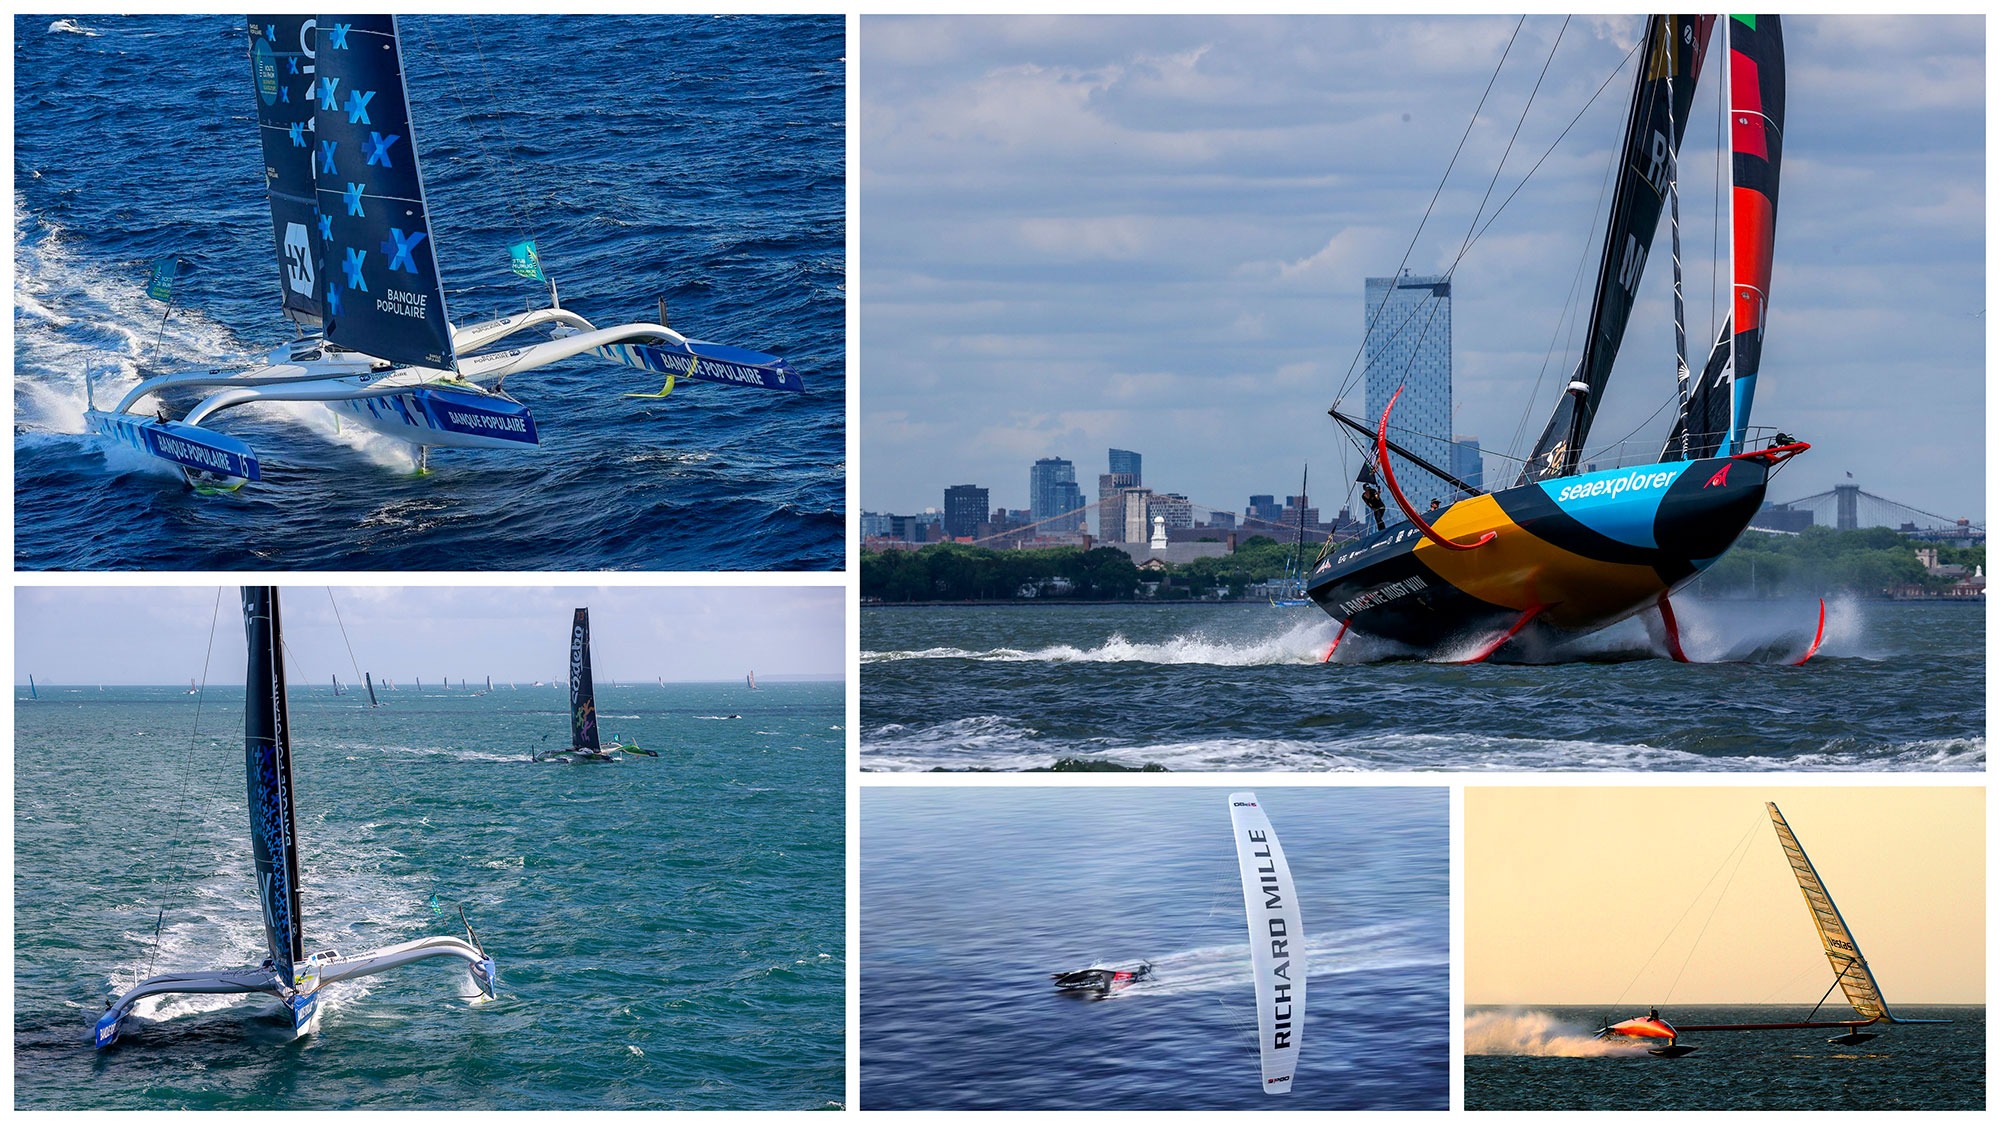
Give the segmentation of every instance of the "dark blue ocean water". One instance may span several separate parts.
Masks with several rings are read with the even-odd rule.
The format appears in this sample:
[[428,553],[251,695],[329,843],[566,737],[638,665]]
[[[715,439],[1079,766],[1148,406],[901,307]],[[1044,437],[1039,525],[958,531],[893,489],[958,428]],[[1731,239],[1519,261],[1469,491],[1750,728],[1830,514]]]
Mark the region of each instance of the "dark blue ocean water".
[[[861,1109],[1446,1109],[1449,1081],[1448,791],[1438,788],[1261,788],[1256,791],[1284,848],[1302,904],[1310,984],[1294,1091],[1275,1098],[1262,1093],[1246,925],[1225,790],[1133,785],[1021,788],[865,787],[861,793]],[[1152,960],[1157,976],[1097,1002],[1053,990],[1048,975],[1099,961]]]
[[[1469,1110],[1977,1110],[1986,1107],[1986,1031],[1984,1007],[1898,1005],[1895,1012],[1904,1018],[1953,1020],[1950,1026],[1877,1027],[1878,1038],[1856,1046],[1829,1044],[1827,1031],[1722,1032],[1690,1033],[1681,1042],[1698,1046],[1694,1053],[1677,1059],[1654,1058],[1641,1046],[1601,1042],[1590,1037],[1608,1013],[1643,1014],[1614,1007],[1471,1008],[1466,1016],[1465,1107]],[[1799,1019],[1800,1011],[1760,1005],[1680,1008],[1663,1014],[1680,1024],[1772,1022]]]
[[[656,298],[667,297],[673,326],[694,337],[786,355],[807,384],[803,395],[686,382],[664,401],[620,398],[620,392],[657,391],[657,378],[581,356],[507,381],[538,418],[542,446],[534,451],[436,451],[421,477],[406,446],[354,430],[336,435],[324,407],[263,405],[225,413],[218,424],[258,449],[266,479],[231,497],[199,497],[141,455],[110,451],[83,434],[85,364],[120,368],[98,387],[103,406],[147,372],[248,361],[291,335],[279,313],[242,16],[120,17],[83,17],[88,34],[49,32],[50,16],[15,19],[16,559],[22,568],[325,569],[838,569],[844,554],[844,135],[845,43],[842,17],[408,17],[404,23],[408,80],[450,310],[460,324],[547,300],[540,286],[508,274],[506,243],[531,233],[566,303],[601,324],[654,319]],[[149,259],[177,253],[197,263],[169,320],[143,292]]]
[[1406,660],[1368,662],[1368,647],[1344,642],[1333,665],[1319,663],[1338,626],[1315,608],[1220,605],[869,608],[861,616],[862,766],[872,770],[1033,769],[1072,758],[1133,768],[1256,770],[1985,770],[1985,620],[1982,606],[1829,602],[1825,644],[1803,668],[1786,664],[1809,643],[1817,616],[1813,602],[1700,602],[1690,599],[1678,609],[1689,654],[1707,663],[1675,664],[1634,620],[1604,631],[1576,663],[1459,666]]
[[838,683],[769,683],[753,694],[739,683],[600,687],[603,727],[663,754],[605,766],[531,763],[526,752],[568,732],[564,690],[501,687],[489,695],[401,688],[378,710],[320,688],[291,691],[306,944],[356,954],[427,934],[459,932],[454,906],[462,903],[501,973],[498,1000],[472,1006],[463,969],[435,960],[327,988],[319,1034],[293,1044],[265,998],[170,997],[144,1001],[118,1048],[95,1053],[88,1030],[111,993],[147,972],[228,967],[260,960],[263,938],[250,863],[241,744],[242,690],[42,687],[40,702],[15,699],[14,1088],[17,1109],[430,1108],[434,1109],[823,1108],[845,1099],[844,691]]

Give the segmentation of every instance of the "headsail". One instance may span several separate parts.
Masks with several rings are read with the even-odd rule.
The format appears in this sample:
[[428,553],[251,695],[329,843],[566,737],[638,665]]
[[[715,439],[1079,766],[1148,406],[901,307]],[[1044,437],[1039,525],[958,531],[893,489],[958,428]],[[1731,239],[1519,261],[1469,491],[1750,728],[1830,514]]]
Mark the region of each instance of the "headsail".
[[1760,364],[1772,268],[1785,105],[1785,75],[1781,23],[1778,16],[1729,16],[1729,109],[1732,186],[1731,199],[1734,353],[1728,442],[1720,452],[1727,454],[1742,450]]
[[588,607],[576,608],[573,626],[569,681],[572,728],[572,748],[601,749],[594,700],[591,666]]
[[451,336],[418,165],[394,16],[331,16],[318,30],[315,152],[326,337],[333,342],[396,363],[448,369],[454,364]]
[[1304,960],[1304,935],[1296,894],[1284,855],[1269,821],[1253,793],[1234,793],[1229,798],[1248,924],[1252,968],[1258,1011],[1259,1046],[1264,1090],[1271,1095],[1290,1092],[1300,1046],[1305,1006],[1306,966]]
[[1889,1013],[1879,987],[1844,920],[1836,908],[1819,876],[1775,803],[1767,802],[1766,806],[1780,842],[1806,901],[1824,950],[1852,1007],[1861,1015],[1870,1019],[1886,1017]]
[[299,875],[294,814],[288,715],[277,591],[275,587],[245,587],[243,599],[249,654],[246,682],[245,755],[250,814],[252,852],[269,951],[276,975],[285,982],[295,982],[295,967],[305,962],[299,905]]
[[1587,334],[1578,368],[1524,467],[1521,483],[1574,474],[1620,347],[1665,202],[1669,162],[1679,151],[1715,16],[1654,16],[1648,17],[1642,63],[1636,79]]
[[249,52],[264,161],[264,175],[281,278],[282,303],[286,316],[303,325],[319,328],[322,317],[320,277],[322,249],[315,202],[314,131],[316,18],[296,15],[250,16]]

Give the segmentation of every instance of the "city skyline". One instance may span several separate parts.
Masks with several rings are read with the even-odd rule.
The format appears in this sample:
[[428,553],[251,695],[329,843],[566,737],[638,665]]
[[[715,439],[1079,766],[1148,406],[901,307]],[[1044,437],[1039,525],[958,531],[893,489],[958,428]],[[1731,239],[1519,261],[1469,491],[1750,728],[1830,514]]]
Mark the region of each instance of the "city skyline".
[[[1594,269],[1602,234],[1595,201],[1622,122],[1631,73],[1622,71],[1517,196],[1521,176],[1631,49],[1642,18],[1529,19],[1432,220],[1403,255],[1515,23],[1514,18],[864,18],[868,76],[861,103],[862,288],[870,310],[860,411],[862,507],[897,512],[934,506],[937,479],[1005,481],[1034,458],[1119,447],[1146,451],[1148,486],[1183,488],[1196,503],[1234,511],[1248,494],[1286,491],[1309,462],[1323,510],[1349,503],[1358,456],[1323,411],[1347,383],[1346,409],[1356,412],[1364,278],[1451,267],[1531,84],[1560,28],[1562,47],[1487,206],[1508,205],[1453,273],[1455,433],[1480,437],[1494,482],[1539,430],[1576,355],[1565,295]],[[1825,491],[1851,474],[1870,491],[1946,517],[1984,522],[1984,31],[1978,18],[1795,18],[1785,23],[1791,65],[1786,165],[1767,347],[1754,424],[1779,426],[1816,446],[1773,481],[1777,502]],[[1657,454],[1674,396],[1670,276],[1662,253],[1648,273],[1592,445],[1627,436]],[[1691,339],[1704,339],[1711,317],[1714,107],[1705,90],[1684,151],[1683,235]],[[1080,460],[1080,479],[1105,470]]]

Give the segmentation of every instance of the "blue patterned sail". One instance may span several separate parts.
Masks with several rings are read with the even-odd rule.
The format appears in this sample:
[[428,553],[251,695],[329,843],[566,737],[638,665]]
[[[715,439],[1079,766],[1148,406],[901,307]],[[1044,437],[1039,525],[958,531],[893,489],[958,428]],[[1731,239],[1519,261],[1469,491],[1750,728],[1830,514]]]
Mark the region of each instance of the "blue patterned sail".
[[249,655],[246,683],[245,748],[253,859],[273,972],[286,983],[296,981],[295,970],[304,960],[288,717],[277,590],[273,587],[244,587],[243,600]]
[[264,180],[269,199],[284,313],[293,320],[313,328],[321,325],[320,256],[315,199],[314,148],[315,20],[307,15],[250,16],[249,52],[264,161]]
[[601,749],[595,709],[591,665],[588,608],[577,608],[574,616],[569,681],[572,724],[572,748],[595,750]]
[[322,16],[316,36],[315,159],[326,337],[333,343],[396,363],[448,369],[454,365],[451,336],[418,164],[394,16]]

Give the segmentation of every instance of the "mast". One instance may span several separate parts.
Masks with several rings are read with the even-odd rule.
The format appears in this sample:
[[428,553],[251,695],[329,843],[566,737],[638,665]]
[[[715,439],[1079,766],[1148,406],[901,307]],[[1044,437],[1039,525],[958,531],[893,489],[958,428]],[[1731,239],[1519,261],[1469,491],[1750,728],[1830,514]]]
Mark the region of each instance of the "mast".
[[1714,16],[1649,16],[1622,147],[1616,189],[1608,219],[1587,335],[1578,367],[1527,460],[1520,483],[1574,474],[1627,326],[1647,258],[1666,200],[1669,160],[1681,145]]
[[587,607],[576,608],[573,624],[569,682],[572,729],[572,749],[601,750],[594,701],[594,688],[592,683],[588,611]]
[[449,369],[455,365],[451,334],[417,158],[395,16],[336,16],[318,33],[316,123],[316,193],[326,268],[322,272],[326,337],[334,343],[399,364]]
[[290,743],[278,595],[276,587],[246,587],[242,590],[248,648],[248,669],[246,674],[245,759],[253,857],[269,952],[276,976],[286,983],[296,982],[295,967],[304,962]]

